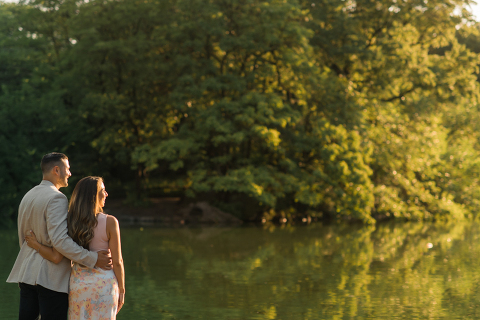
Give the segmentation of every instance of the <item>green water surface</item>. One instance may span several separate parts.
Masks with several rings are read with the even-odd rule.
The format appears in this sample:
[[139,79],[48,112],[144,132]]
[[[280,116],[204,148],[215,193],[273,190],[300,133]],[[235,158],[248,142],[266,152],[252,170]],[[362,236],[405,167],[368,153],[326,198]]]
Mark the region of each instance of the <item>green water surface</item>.
[[[340,225],[321,225],[273,227],[199,228],[122,227],[122,237],[126,274],[126,303],[116,319],[207,319],[211,320],[276,319],[290,320],[311,319],[480,319],[480,224],[455,222],[448,224],[428,224],[420,223],[380,224],[375,227]],[[4,279],[0,284],[0,319],[17,319],[19,298],[17,285],[4,283],[18,253],[18,242],[15,230],[0,230],[0,278]]]

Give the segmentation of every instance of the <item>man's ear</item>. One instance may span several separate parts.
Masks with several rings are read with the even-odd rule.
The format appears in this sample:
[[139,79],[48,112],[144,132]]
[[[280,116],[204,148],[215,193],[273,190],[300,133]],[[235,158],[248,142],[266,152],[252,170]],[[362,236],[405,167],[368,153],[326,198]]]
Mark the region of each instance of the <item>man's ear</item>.
[[53,171],[54,174],[59,175],[60,171],[60,170],[59,166],[54,166]]

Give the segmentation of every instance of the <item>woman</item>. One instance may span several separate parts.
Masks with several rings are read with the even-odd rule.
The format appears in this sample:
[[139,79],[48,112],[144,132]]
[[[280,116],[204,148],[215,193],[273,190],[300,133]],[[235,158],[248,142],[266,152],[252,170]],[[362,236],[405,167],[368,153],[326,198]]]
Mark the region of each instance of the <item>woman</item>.
[[[119,225],[116,218],[103,213],[103,209],[107,195],[102,178],[98,177],[85,177],[78,182],[73,192],[69,207],[68,218],[68,234],[78,244],[92,251],[100,251],[110,249],[113,265],[113,270],[93,269],[74,263],[70,277],[69,298],[69,319],[115,319],[118,312],[123,307],[125,292],[124,269],[121,248]],[[62,259],[62,255],[54,249],[43,245],[37,242],[35,235],[32,231],[26,238],[27,244],[41,254],[44,258],[56,263]]]

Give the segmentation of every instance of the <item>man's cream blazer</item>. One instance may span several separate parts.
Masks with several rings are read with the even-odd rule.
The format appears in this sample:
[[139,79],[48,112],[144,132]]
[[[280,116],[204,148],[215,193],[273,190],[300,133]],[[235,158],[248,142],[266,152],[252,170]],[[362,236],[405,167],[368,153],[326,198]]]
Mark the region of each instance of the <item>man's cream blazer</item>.
[[[68,201],[65,195],[58,190],[51,181],[43,180],[40,184],[29,191],[23,198],[19,206],[18,225],[18,231],[20,250],[7,282],[35,285],[37,284],[54,291],[68,293],[71,264],[69,259],[92,268],[96,263],[98,256],[96,252],[91,252],[76,244],[67,234],[67,219]],[[45,259],[35,250],[29,247],[24,240],[24,236],[28,230],[33,230],[39,243],[52,247],[65,256],[60,263],[56,264]]]

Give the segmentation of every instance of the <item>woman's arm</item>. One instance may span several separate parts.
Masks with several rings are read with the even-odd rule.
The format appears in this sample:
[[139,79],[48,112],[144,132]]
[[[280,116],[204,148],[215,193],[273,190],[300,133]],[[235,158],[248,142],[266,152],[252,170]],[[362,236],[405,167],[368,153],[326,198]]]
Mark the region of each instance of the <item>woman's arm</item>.
[[57,264],[63,259],[63,255],[59,253],[56,249],[52,247],[48,247],[39,243],[38,242],[34,233],[31,229],[25,237],[28,246],[34,249],[44,258],[56,264]]
[[107,222],[106,224],[107,234],[109,241],[109,248],[111,252],[112,257],[113,269],[118,282],[120,295],[119,296],[117,314],[122,307],[124,303],[125,289],[125,280],[124,267],[121,248],[120,231],[118,221],[114,216],[107,215]]

